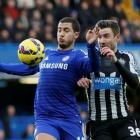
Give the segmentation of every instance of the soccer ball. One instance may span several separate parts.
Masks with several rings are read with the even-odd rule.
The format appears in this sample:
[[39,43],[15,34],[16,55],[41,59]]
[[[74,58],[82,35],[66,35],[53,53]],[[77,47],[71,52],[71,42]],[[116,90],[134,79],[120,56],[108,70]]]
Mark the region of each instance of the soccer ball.
[[19,44],[18,53],[18,57],[21,62],[25,64],[33,66],[39,64],[45,56],[44,46],[39,40],[32,38],[28,38],[30,39],[26,39]]

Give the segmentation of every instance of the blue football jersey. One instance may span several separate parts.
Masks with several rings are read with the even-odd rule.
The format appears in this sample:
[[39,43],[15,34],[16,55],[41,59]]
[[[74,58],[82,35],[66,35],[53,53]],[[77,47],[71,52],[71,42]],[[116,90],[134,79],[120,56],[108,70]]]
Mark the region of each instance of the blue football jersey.
[[75,92],[75,88],[77,85],[77,81],[84,75],[88,73],[89,73],[90,69],[89,60],[88,58],[82,51],[78,50],[70,50],[66,51],[56,50],[47,50],[45,59],[42,61],[39,67],[40,71],[40,77],[35,98],[35,113],[36,117],[53,116],[53,117],[68,118],[76,119],[79,118],[79,113],[78,108],[76,103]]
[[[53,117],[76,120],[80,120],[80,116],[77,104],[76,105],[75,90],[76,85],[77,87],[77,82],[83,75],[87,75],[88,74],[92,71],[96,71],[98,68],[98,60],[95,49],[92,48],[90,54],[92,55],[93,53],[93,59],[89,60],[86,54],[80,50],[73,50],[75,49],[65,51],[59,50],[46,50],[46,56],[40,64],[36,66],[32,67],[22,64],[0,64],[0,70],[1,72],[5,72],[10,74],[21,75],[29,75],[34,74],[38,72],[40,72],[39,81],[37,85],[37,88],[35,96],[34,104],[35,118],[36,120],[41,119],[48,117]],[[89,48],[88,51],[90,50]]]

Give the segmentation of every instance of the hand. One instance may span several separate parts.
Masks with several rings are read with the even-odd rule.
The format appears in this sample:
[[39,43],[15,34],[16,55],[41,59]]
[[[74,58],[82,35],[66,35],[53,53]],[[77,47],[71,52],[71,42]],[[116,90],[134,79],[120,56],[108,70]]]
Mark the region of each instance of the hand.
[[104,47],[102,48],[101,49],[101,54],[109,58],[109,60],[110,58],[112,62],[115,63],[117,60],[117,56],[116,58],[115,52],[108,47]]
[[84,78],[81,78],[77,83],[77,84],[79,87],[88,88],[89,86],[92,82],[90,79],[86,78],[82,77]]
[[89,44],[91,44],[97,40],[99,31],[99,28],[95,26],[95,28],[93,29],[88,30],[87,34],[86,35],[86,39]]
[[132,114],[135,110],[134,106],[130,104],[128,107],[128,109]]

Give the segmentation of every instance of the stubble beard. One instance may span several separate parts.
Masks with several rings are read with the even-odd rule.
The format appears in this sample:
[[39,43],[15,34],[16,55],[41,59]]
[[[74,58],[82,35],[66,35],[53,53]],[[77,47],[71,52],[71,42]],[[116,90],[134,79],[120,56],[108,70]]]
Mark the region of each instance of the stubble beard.
[[59,44],[59,46],[61,49],[65,49],[69,47],[68,45],[64,44]]

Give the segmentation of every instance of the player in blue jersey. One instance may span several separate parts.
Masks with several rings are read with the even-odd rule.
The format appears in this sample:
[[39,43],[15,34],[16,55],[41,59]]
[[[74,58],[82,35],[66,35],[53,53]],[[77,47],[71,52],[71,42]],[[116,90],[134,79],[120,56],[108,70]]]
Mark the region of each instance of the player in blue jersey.
[[76,83],[82,76],[87,74],[92,71],[97,71],[99,66],[98,54],[95,47],[88,48],[89,53],[93,58],[90,62],[86,55],[80,50],[74,50],[74,44],[79,35],[80,31],[80,26],[77,20],[75,20],[69,17],[67,17],[60,20],[58,26],[57,34],[58,46],[57,50],[46,50],[46,56],[42,62],[37,66],[31,67],[27,65],[21,64],[0,64],[0,71],[10,74],[21,75],[30,75],[35,73],[40,72],[40,75],[35,96],[34,104],[35,126],[35,139],[38,140],[84,140],[83,135],[80,114],[76,103],[75,92]]

